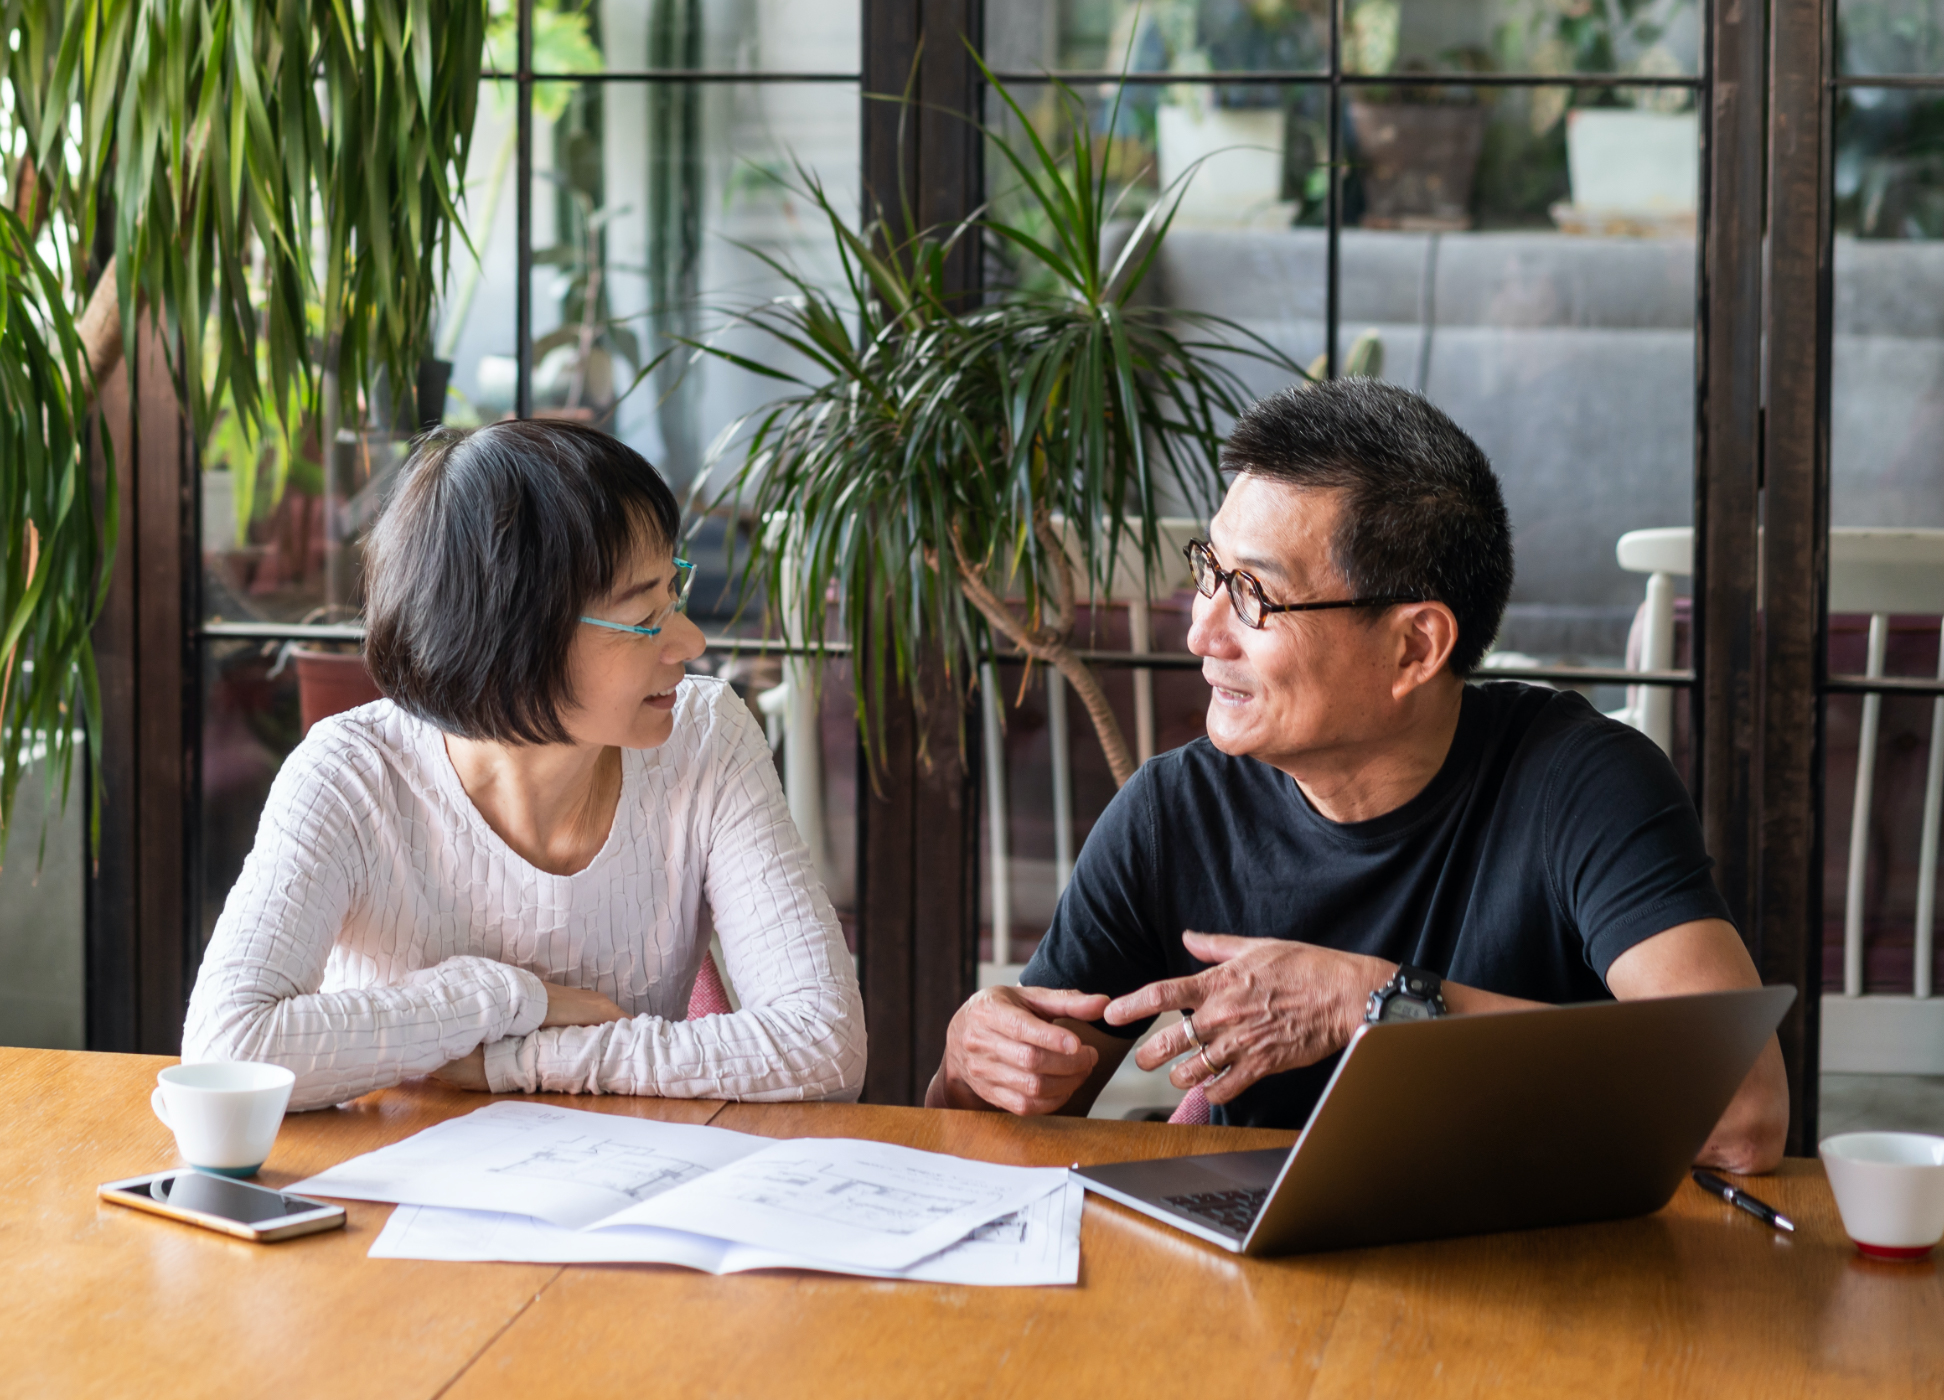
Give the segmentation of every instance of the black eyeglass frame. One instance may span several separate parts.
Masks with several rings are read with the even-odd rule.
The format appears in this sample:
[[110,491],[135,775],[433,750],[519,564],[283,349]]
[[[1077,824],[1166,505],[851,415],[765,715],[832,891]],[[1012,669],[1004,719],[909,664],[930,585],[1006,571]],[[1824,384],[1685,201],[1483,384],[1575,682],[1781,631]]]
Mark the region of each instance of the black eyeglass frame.
[[[1261,630],[1271,614],[1368,607],[1385,607],[1424,600],[1405,596],[1383,596],[1291,604],[1272,603],[1267,600],[1257,579],[1244,570],[1226,570],[1221,567],[1208,540],[1191,539],[1182,551],[1191,564],[1191,576],[1197,573],[1197,552],[1206,557],[1212,585],[1204,589],[1197,577],[1195,587],[1202,596],[1212,598],[1226,584],[1237,618],[1252,629]],[[1238,590],[1243,585],[1253,596],[1256,612],[1252,621]]]

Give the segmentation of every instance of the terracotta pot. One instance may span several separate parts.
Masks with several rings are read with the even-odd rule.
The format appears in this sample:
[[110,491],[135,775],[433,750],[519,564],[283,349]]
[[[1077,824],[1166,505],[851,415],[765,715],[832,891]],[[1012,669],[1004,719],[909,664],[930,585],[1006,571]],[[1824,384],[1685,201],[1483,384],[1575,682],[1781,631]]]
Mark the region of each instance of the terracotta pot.
[[302,727],[305,734],[318,721],[382,698],[382,694],[372,679],[361,654],[335,653],[293,648],[289,656],[297,674]]
[[1482,148],[1486,115],[1482,106],[1449,104],[1381,104],[1351,101],[1350,108],[1365,198],[1363,227],[1415,230],[1462,230],[1472,226],[1470,207],[1473,183]]

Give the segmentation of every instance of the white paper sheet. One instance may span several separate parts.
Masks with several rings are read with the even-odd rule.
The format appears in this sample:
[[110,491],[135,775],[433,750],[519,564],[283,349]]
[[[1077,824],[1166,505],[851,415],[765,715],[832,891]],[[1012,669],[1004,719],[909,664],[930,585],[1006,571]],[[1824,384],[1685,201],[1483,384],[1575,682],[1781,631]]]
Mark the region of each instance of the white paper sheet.
[[523,1214],[569,1228],[585,1227],[774,1143],[771,1139],[700,1126],[667,1123],[518,1102],[502,1102],[437,1125],[399,1143],[347,1161],[289,1188],[296,1193]]
[[1001,1166],[874,1142],[831,1138],[776,1141],[713,1128],[662,1123],[527,1103],[503,1102],[431,1128],[399,1144],[351,1160],[289,1188],[296,1193],[527,1215],[570,1229],[654,1226],[847,1266],[899,1271],[958,1242],[979,1227],[1055,1191],[1065,1181],[1065,1170]]
[[375,1258],[546,1263],[663,1263],[719,1274],[770,1268],[795,1268],[855,1274],[868,1277],[980,1286],[1044,1286],[1077,1284],[1084,1190],[1070,1176],[1062,1188],[1017,1211],[981,1226],[960,1242],[903,1270],[871,1269],[732,1243],[659,1227],[627,1226],[587,1231],[565,1230],[522,1215],[406,1205],[396,1209],[369,1252]]
[[660,1226],[852,1266],[900,1270],[958,1242],[979,1227],[1057,1190],[1067,1177],[1064,1169],[1002,1166],[865,1140],[808,1138],[778,1142],[605,1219],[595,1229],[637,1225]]

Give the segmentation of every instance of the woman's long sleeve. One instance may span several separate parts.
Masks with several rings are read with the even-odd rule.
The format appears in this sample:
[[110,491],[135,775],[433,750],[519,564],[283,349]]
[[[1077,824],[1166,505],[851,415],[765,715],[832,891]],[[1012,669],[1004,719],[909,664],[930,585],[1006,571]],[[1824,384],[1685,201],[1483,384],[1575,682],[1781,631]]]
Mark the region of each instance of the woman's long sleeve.
[[532,1031],[546,1014],[546,991],[534,974],[484,956],[449,956],[408,973],[395,984],[323,990],[329,961],[347,921],[411,944],[411,908],[368,908],[368,867],[387,853],[368,849],[381,832],[362,831],[345,794],[357,795],[359,784],[345,781],[347,765],[358,766],[362,755],[344,745],[321,742],[293,752],[273,786],[253,848],[213,933],[192,998],[182,1044],[184,1060],[252,1060],[282,1064],[298,1074],[290,1105],[297,1109],[327,1106],[426,1073],[487,1043]]

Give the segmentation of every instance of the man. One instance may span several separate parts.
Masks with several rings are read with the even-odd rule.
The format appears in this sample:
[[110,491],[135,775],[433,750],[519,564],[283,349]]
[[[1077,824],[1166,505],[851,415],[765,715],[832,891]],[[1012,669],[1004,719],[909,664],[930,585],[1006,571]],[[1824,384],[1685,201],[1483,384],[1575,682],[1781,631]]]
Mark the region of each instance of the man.
[[[1495,476],[1471,439],[1422,398],[1378,381],[1351,379],[1288,390],[1258,404],[1237,424],[1223,457],[1235,478],[1205,544],[1190,549],[1199,587],[1188,641],[1211,688],[1206,737],[1146,764],[1095,825],[1050,928],[1017,987],[983,990],[955,1015],[928,1104],[1032,1114],[1085,1112],[1132,1042],[1165,1010],[1189,1014],[1140,1050],[1144,1070],[1180,1057],[1171,1082],[1205,1089],[1218,1122],[1290,1128],[1304,1123],[1371,998],[1406,966],[1438,975],[1449,1015],[1760,985],[1716,887],[1690,798],[1663,753],[1643,735],[1600,716],[1577,694],[1512,683],[1466,684],[1496,632],[1512,583],[1510,528]],[[1735,1172],[1768,1171],[1780,1160],[1787,1124],[1786,1080],[1773,1037],[1699,1158]]]

